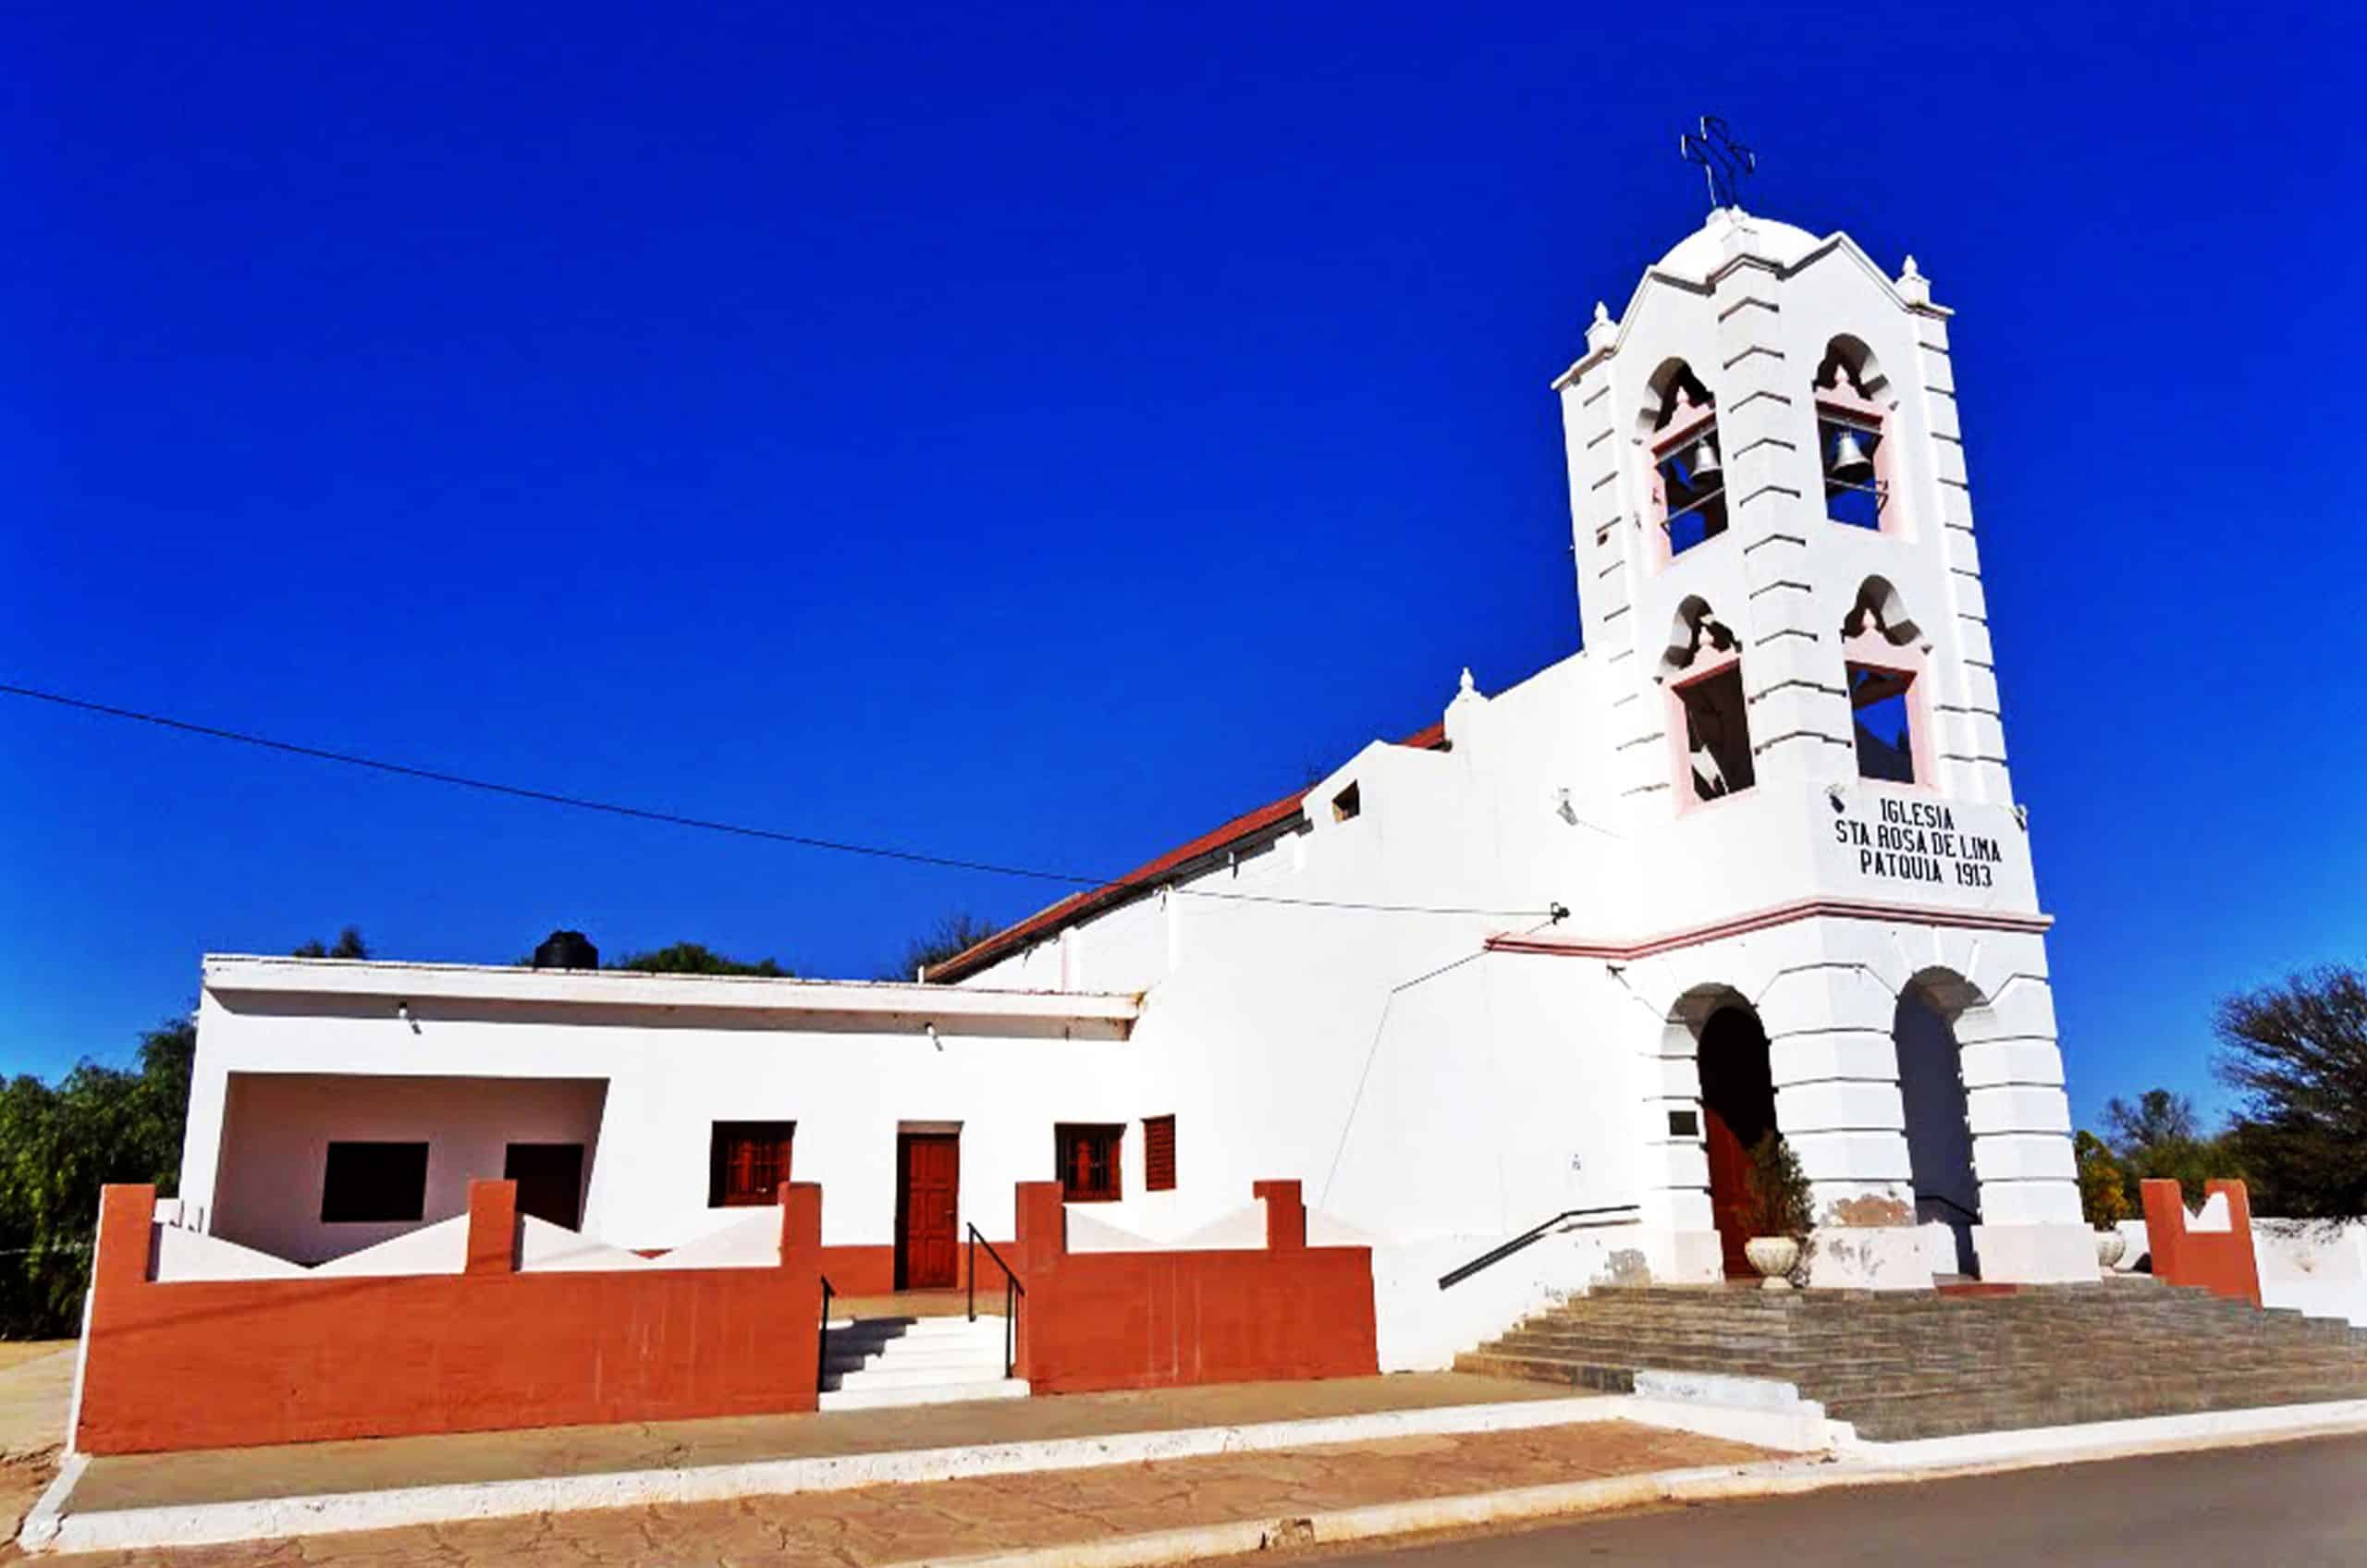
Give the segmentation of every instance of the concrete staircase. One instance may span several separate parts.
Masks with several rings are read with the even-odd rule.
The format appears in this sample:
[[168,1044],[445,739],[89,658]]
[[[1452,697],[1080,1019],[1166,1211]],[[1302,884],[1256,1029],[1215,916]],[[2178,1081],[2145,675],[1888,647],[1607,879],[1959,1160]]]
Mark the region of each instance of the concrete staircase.
[[1002,1317],[983,1316],[974,1322],[963,1317],[835,1318],[824,1330],[821,1409],[826,1411],[1027,1397],[1030,1389],[1025,1380],[1005,1377],[1005,1326]]
[[2021,1287],[2007,1293],[1763,1292],[1754,1288],[1607,1288],[1528,1318],[1498,1341],[1456,1358],[1459,1370],[1618,1391],[1633,1390],[1637,1371],[1728,1375],[1787,1382],[1869,1439],[1890,1440],[2202,1411],[2367,1398],[2367,1331],[2287,1311],[2266,1311],[2136,1276],[2089,1286]]

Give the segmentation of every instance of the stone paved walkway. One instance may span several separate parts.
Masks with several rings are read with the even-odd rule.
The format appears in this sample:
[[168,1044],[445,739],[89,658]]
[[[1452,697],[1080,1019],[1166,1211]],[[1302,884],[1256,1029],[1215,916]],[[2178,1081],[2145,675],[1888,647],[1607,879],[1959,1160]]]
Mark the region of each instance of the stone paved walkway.
[[[1742,1445],[1620,1423],[1600,1423],[1515,1432],[1428,1437],[1095,1469],[884,1487],[711,1504],[603,1511],[178,1550],[43,1558],[67,1568],[366,1568],[426,1562],[455,1568],[620,1564],[815,1564],[821,1568],[876,1568],[911,1561],[1098,1540],[1117,1535],[1234,1522],[1277,1520],[1351,1507],[1772,1457]],[[0,1549],[0,1562],[15,1562],[14,1549]]]

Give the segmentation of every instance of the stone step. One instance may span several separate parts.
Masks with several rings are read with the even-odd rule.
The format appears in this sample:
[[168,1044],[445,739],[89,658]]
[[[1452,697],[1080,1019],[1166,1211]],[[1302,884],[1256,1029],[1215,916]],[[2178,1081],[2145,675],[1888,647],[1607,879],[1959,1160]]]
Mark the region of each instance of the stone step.
[[1853,1422],[1861,1437],[1883,1442],[1984,1430],[2022,1428],[2218,1410],[2324,1403],[2330,1396],[2303,1388],[2262,1386],[2163,1390],[2067,1389],[2042,1394],[1956,1392],[1893,1396],[1859,1403],[1846,1401],[1825,1405],[1830,1417]]
[[991,1359],[950,1365],[941,1364],[909,1366],[900,1362],[877,1362],[858,1367],[825,1371],[824,1389],[924,1388],[1003,1381],[1006,1368],[1000,1353]]
[[1005,1344],[1000,1337],[990,1342],[979,1343],[960,1341],[903,1342],[894,1341],[884,1346],[850,1345],[826,1341],[823,1351],[824,1366],[828,1368],[851,1370],[891,1360],[896,1366],[924,1367],[964,1367],[988,1365],[1000,1370],[1005,1364]]
[[2367,1335],[2339,1322],[2251,1307],[2189,1288],[2120,1280],[2097,1286],[2038,1287],[1997,1296],[1660,1288],[1601,1290],[1529,1317],[1501,1338],[1456,1360],[1459,1368],[1579,1388],[1631,1389],[1637,1369],[1756,1377],[1787,1383],[1877,1439],[2367,1396]]
[[[1853,1344],[1839,1354],[1819,1354],[1799,1351],[1634,1336],[1515,1333],[1479,1348],[1485,1351],[1536,1359],[1566,1359],[1631,1365],[1663,1365],[1686,1368],[1749,1370],[1756,1373],[1918,1371],[1948,1366],[2037,1366],[2141,1372],[2179,1358],[2164,1356],[2159,1343],[1993,1343],[1963,1346]],[[2336,1375],[2367,1371],[2367,1359],[2345,1346],[2271,1346],[2223,1341],[2197,1348],[2188,1361],[2227,1371],[2303,1367]]]
[[1019,1378],[1001,1378],[989,1381],[895,1386],[866,1386],[859,1389],[826,1390],[819,1397],[819,1409],[827,1411],[963,1403],[1027,1397],[1030,1384]]
[[1535,1335],[1575,1334],[1649,1337],[1678,1342],[1686,1341],[1759,1346],[1827,1347],[1844,1342],[1912,1344],[1956,1340],[1984,1341],[2026,1338],[2104,1341],[2116,1337],[2140,1337],[2152,1345],[2177,1340],[2219,1345],[2234,1342],[2367,1349],[2367,1337],[2338,1322],[2236,1317],[2207,1321],[2175,1318],[2138,1320],[2061,1317],[2024,1321],[1977,1317],[1933,1319],[1910,1326],[1839,1322],[1788,1329],[1747,1322],[1723,1325],[1706,1319],[1668,1322],[1599,1320],[1576,1314],[1527,1319],[1514,1332]]
[[1659,1345],[1605,1341],[1584,1344],[1539,1345],[1515,1338],[1480,1347],[1480,1354],[1540,1364],[1560,1362],[1769,1377],[1823,1388],[1945,1378],[1996,1378],[2004,1367],[2015,1375],[2124,1380],[2158,1375],[2165,1365],[2180,1368],[2180,1375],[2238,1378],[2265,1375],[2306,1375],[2336,1383],[2367,1379],[2367,1363],[2355,1358],[2301,1354],[2222,1354],[2187,1364],[2129,1350],[2071,1355],[2040,1354],[2017,1357],[1978,1355],[1857,1355],[1836,1360],[1682,1353]]

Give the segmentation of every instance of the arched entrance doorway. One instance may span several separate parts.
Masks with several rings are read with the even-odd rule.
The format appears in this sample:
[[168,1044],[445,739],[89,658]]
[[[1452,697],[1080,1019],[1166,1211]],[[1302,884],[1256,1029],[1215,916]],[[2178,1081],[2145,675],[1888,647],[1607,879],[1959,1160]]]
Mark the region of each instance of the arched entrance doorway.
[[1744,1249],[1752,1231],[1748,1186],[1749,1149],[1767,1133],[1775,1130],[1775,1108],[1767,1037],[1757,1017],[1747,1009],[1727,1005],[1710,1015],[1699,1037],[1699,1068],[1711,1207],[1728,1278],[1756,1278]]
[[1969,1276],[1978,1272],[1971,1229],[1980,1222],[1980,1192],[1974,1167],[1968,1096],[1962,1075],[1960,1050],[1951,1019],[1962,1010],[1962,983],[1950,977],[1934,986],[1919,980],[1899,996],[1893,1030],[1918,1223],[1947,1225],[1954,1237],[1956,1272]]

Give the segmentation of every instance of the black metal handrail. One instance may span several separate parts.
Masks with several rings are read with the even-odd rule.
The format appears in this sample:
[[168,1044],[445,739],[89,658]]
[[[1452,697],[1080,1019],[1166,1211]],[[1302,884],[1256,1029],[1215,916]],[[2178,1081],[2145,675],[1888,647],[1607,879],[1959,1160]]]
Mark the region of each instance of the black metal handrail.
[[1526,1248],[1557,1227],[1572,1220],[1600,1215],[1639,1213],[1639,1205],[1625,1204],[1566,1210],[1540,1223],[1530,1230],[1439,1278],[1438,1287],[1442,1291]]
[[1918,1202],[1932,1202],[1945,1206],[1976,1224],[1981,1222],[1981,1217],[1978,1212],[1942,1194],[1919,1193],[1915,1195]]
[[977,1315],[975,1301],[976,1256],[978,1247],[984,1245],[989,1256],[1005,1275],[1005,1378],[1012,1377],[1015,1359],[1015,1320],[1016,1300],[1024,1296],[1024,1289],[1009,1265],[972,1223],[966,1225],[969,1252],[967,1271],[968,1319],[975,1323]]
[[816,1394],[818,1398],[826,1390],[828,1354],[828,1335],[831,1302],[836,1292],[827,1276],[820,1276],[821,1311],[817,1337]]

